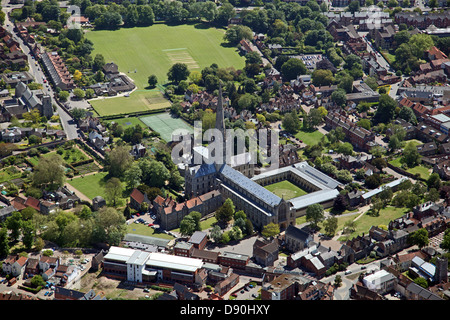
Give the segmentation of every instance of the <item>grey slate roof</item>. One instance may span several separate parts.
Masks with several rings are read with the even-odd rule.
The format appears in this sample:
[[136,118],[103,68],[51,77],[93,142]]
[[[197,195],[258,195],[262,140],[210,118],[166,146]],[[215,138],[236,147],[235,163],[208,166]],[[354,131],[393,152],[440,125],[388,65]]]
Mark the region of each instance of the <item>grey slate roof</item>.
[[262,201],[272,207],[276,206],[280,203],[282,199],[252,180],[245,176],[241,173],[233,169],[227,165],[223,165],[220,170],[221,174],[226,178],[232,181],[239,186],[246,190],[256,198]]

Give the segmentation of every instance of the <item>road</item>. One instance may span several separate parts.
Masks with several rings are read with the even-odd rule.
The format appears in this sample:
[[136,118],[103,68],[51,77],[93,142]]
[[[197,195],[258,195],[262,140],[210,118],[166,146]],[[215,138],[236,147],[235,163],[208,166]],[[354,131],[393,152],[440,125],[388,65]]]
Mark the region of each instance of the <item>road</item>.
[[[319,281],[326,283],[330,282],[333,284],[337,275],[340,275],[342,280],[342,285],[338,288],[336,290],[334,294],[334,300],[350,300],[350,291],[351,287],[358,281],[358,277],[360,273],[365,272],[370,272],[373,270],[380,270],[379,265],[379,261],[374,261],[374,262],[364,265],[365,269],[361,269],[362,266],[354,263],[348,267],[346,271],[342,271],[328,277],[324,277]],[[351,273],[346,275],[345,273],[351,271]]]
[[[65,131],[68,140],[74,139],[78,137],[77,126],[74,122],[71,116],[67,113],[55,102],[54,97],[54,91],[50,85],[47,86],[48,82],[44,73],[40,65],[38,64],[36,65],[32,54],[30,54],[30,50],[28,46],[24,44],[21,38],[17,36],[14,32],[14,26],[9,19],[9,13],[12,9],[17,8],[22,6],[20,5],[8,5],[8,0],[2,0],[1,4],[2,6],[2,10],[6,13],[4,27],[12,34],[14,39],[19,43],[22,50],[28,57],[28,61],[30,68],[29,72],[34,78],[36,82],[42,84],[44,93],[50,95],[52,99],[52,104],[56,106],[56,111],[60,118],[63,129]],[[45,79],[46,83],[43,83]]]

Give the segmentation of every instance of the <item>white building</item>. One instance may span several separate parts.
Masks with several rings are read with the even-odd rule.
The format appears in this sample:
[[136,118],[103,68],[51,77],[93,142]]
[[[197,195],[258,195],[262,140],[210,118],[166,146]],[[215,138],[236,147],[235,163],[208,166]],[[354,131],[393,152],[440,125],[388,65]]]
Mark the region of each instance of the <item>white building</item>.
[[392,290],[393,290],[395,283],[397,278],[392,274],[384,270],[380,270],[363,278],[363,283],[367,288],[380,294],[383,294]]

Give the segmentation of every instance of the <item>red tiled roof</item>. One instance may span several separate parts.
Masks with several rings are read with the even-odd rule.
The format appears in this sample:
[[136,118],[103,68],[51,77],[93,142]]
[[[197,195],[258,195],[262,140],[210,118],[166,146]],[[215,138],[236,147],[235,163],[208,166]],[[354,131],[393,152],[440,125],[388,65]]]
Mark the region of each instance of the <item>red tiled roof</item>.
[[134,200],[140,204],[144,201],[144,194],[137,189],[135,188],[132,192],[130,196],[130,198],[134,199]]
[[26,201],[25,202],[25,206],[34,208],[35,209],[38,211],[40,211],[40,201],[37,199],[33,197],[28,197]]

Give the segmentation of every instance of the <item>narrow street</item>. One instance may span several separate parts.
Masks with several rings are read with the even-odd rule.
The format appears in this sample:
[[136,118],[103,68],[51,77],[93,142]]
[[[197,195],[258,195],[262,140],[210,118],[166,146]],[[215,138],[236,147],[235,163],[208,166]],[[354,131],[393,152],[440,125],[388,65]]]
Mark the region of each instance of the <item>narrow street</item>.
[[[30,48],[26,45],[24,43],[21,38],[16,35],[14,31],[14,25],[9,19],[9,13],[12,9],[23,6],[21,5],[9,5],[7,0],[2,0],[1,4],[2,6],[2,10],[6,13],[4,27],[12,34],[14,39],[19,43],[22,50],[28,57],[29,70],[30,74],[35,78],[35,82],[42,84],[44,93],[50,95],[52,99],[52,104],[56,106],[56,111],[60,118],[63,129],[65,131],[68,140],[74,139],[78,137],[77,127],[73,120],[71,116],[62,109],[56,102],[54,98],[55,93],[50,85],[45,85],[49,83],[45,75],[40,64],[35,65],[35,60],[30,53]],[[43,81],[46,80],[46,83]]]

